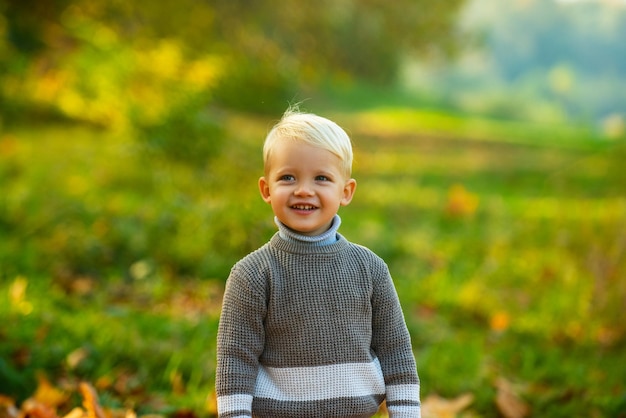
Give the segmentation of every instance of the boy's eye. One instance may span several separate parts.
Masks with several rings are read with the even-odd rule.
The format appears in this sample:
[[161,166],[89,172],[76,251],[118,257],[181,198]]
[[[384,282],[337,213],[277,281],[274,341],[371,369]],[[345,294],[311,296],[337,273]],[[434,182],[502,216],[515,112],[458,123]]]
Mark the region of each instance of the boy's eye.
[[280,182],[281,181],[291,181],[295,180],[295,177],[292,175],[283,175],[279,177]]
[[330,181],[330,178],[324,175],[319,175],[315,177],[316,182],[317,181]]

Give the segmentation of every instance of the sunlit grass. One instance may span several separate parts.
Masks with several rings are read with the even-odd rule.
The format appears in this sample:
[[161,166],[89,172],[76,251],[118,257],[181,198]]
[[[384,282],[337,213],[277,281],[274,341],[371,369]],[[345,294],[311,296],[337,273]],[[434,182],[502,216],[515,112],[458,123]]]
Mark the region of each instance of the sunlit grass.
[[395,108],[387,108],[383,107],[342,116],[357,133],[375,132],[382,135],[412,135],[417,132],[428,135],[446,137],[460,137],[468,139],[513,143],[534,143],[554,146],[585,147],[589,145],[580,140],[582,135],[586,139],[594,136],[593,131],[583,125],[565,125],[543,124],[505,120],[495,120],[482,117],[451,113],[438,110]]
[[[29,279],[22,277],[0,287],[1,315],[15,326],[11,336],[11,346],[1,346],[3,357],[16,359],[16,354],[28,358],[21,371],[24,377],[14,390],[31,391],[24,394],[32,394],[36,385],[33,374],[41,370],[50,376],[66,376],[68,388],[74,379],[88,379],[103,393],[116,393],[123,398],[126,407],[145,413],[157,407],[164,412],[190,408],[207,413],[207,400],[212,390],[215,368],[215,349],[216,327],[221,299],[221,289],[213,282],[166,283],[155,277],[143,279],[142,283],[115,283],[104,285],[91,281],[74,290],[71,296],[59,284],[42,277]],[[11,299],[12,290],[20,280],[27,285],[20,299]],[[108,403],[105,396],[104,405],[110,407],[119,406],[114,398]],[[32,308],[24,311],[25,304]]]

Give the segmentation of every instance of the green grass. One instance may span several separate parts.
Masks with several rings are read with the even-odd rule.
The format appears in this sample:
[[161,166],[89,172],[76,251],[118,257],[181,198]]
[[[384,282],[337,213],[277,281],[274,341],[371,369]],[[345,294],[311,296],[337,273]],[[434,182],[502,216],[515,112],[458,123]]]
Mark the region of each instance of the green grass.
[[[621,318],[626,294],[626,175],[622,166],[626,158],[625,143],[602,141],[580,128],[535,126],[476,119],[436,112],[389,108],[331,115],[351,133],[355,148],[354,175],[359,184],[352,204],[341,211],[343,235],[376,251],[389,263],[404,308],[419,364],[424,399],[431,393],[450,398],[472,392],[471,416],[497,417],[495,381],[502,377],[514,382],[535,416],[623,416],[626,408],[625,327]],[[186,410],[202,416],[211,416],[215,361],[215,336],[224,279],[234,261],[266,241],[274,231],[270,209],[258,196],[256,182],[261,172],[261,142],[272,120],[229,114],[220,157],[207,161],[207,166],[189,165],[146,152],[131,136],[58,126],[17,128],[0,136],[0,322],[11,325],[0,328],[0,392],[22,400],[36,391],[36,372],[42,369],[57,386],[71,391],[82,378],[95,384],[106,406],[135,409],[140,413],[172,414]]]

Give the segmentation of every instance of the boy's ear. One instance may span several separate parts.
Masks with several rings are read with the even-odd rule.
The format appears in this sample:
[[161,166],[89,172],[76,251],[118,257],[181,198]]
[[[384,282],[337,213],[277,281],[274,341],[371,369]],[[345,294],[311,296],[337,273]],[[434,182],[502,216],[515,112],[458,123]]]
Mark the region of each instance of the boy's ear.
[[354,195],[356,188],[357,183],[355,179],[350,179],[345,183],[343,191],[343,196],[340,202],[341,206],[345,206],[349,204],[351,201]]
[[265,178],[266,177],[260,177],[258,182],[260,193],[263,199],[266,203],[271,203],[271,199],[270,195],[269,184]]

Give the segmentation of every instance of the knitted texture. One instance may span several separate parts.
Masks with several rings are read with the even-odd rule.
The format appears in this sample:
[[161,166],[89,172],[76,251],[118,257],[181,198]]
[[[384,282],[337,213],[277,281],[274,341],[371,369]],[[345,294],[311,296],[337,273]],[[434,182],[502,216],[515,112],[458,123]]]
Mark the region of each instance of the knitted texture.
[[420,417],[419,381],[409,335],[394,286],[387,267],[383,260],[366,248],[349,242],[338,233],[338,242],[321,247],[305,243],[283,240],[277,232],[269,242],[237,263],[233,268],[227,282],[218,334],[218,359],[216,381],[219,418],[248,417],[295,418],[368,417],[374,415],[385,398],[391,418]]

